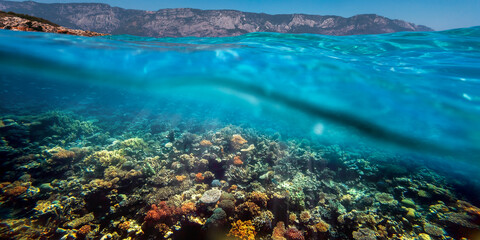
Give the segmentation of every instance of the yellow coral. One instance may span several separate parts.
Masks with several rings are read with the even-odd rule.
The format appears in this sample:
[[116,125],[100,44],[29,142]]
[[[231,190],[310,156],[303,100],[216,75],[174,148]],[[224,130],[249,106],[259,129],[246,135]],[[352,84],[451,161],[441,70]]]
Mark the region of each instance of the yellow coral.
[[146,147],[147,145],[143,139],[141,138],[136,137],[134,138],[127,139],[121,142],[121,146],[125,148],[129,147],[131,148],[142,149]]
[[229,232],[228,236],[232,236],[236,238],[236,239],[247,240],[254,240],[256,235],[255,228],[250,220],[246,221],[237,220],[237,221],[232,223],[232,227],[230,231]]
[[97,161],[98,162],[104,167],[121,164],[125,162],[126,160],[124,156],[123,151],[119,150],[110,151],[104,150],[96,152],[86,158],[85,161],[88,162],[93,162]]

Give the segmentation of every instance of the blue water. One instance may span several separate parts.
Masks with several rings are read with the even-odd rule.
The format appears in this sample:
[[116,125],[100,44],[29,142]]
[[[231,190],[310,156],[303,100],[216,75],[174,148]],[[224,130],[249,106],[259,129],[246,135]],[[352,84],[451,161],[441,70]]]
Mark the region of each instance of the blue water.
[[253,33],[235,37],[217,38],[147,38],[123,35],[90,38],[53,34],[7,31],[0,31],[0,63],[1,81],[0,109],[3,115],[31,113],[65,109],[95,120],[122,115],[129,121],[144,117],[161,115],[173,119],[193,119],[206,125],[234,124],[256,128],[267,133],[279,133],[283,136],[304,138],[314,142],[362,148],[377,148],[426,156],[441,157],[454,161],[478,164],[480,155],[480,27],[438,32],[414,32],[340,37],[304,34]]

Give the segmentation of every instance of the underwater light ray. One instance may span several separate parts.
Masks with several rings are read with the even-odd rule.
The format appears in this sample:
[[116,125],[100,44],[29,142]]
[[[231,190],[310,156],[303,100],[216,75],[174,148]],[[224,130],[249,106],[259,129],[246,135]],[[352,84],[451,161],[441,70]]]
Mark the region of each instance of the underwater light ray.
[[10,70],[16,69],[20,72],[28,72],[42,75],[63,81],[68,80],[81,83],[103,84],[109,86],[120,86],[144,92],[149,91],[162,92],[177,88],[207,86],[217,89],[227,89],[256,97],[260,99],[290,108],[303,113],[312,118],[319,118],[328,120],[341,125],[348,126],[373,139],[421,152],[427,152],[437,155],[446,155],[458,157],[465,159],[476,159],[480,152],[480,148],[458,149],[453,149],[402,134],[383,127],[368,120],[350,113],[322,106],[260,86],[228,78],[212,77],[176,77],[166,78],[155,75],[142,75],[124,74],[108,71],[92,71],[86,68],[80,68],[64,62],[56,62],[29,55],[7,52],[3,48],[0,52],[0,64]]

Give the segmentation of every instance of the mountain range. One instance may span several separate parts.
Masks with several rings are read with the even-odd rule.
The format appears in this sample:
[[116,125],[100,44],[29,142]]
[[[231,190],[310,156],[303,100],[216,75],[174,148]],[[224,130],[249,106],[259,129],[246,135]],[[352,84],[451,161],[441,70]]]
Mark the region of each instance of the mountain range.
[[362,14],[347,18],[330,15],[284,14],[273,15],[262,13],[254,13],[231,10],[204,10],[187,8],[163,9],[156,11],[149,11],[126,9],[99,3],[66,3],[44,4],[31,1],[17,2],[0,0],[0,10],[26,14],[46,19],[65,27],[111,34],[126,34],[151,37],[185,37],[189,36],[204,37],[215,37],[234,36],[252,32],[306,33],[333,35],[350,35],[387,33],[405,31],[432,31],[432,29],[422,25],[417,25],[401,20],[391,19],[374,14]]

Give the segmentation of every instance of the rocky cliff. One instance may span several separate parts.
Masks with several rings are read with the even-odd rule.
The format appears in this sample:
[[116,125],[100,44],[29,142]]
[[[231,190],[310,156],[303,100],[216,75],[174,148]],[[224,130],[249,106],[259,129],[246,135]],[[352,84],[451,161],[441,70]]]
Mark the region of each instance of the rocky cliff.
[[34,17],[28,15],[20,14],[9,12],[8,13],[0,11],[0,29],[14,30],[19,31],[32,31],[41,32],[58,33],[74,35],[85,36],[102,36],[107,34],[96,33],[96,32],[65,28],[42,18]]
[[346,18],[335,16],[328,16],[297,14],[286,14],[272,15],[260,13],[253,13],[230,10],[203,10],[186,8],[170,9],[163,9],[156,11],[145,11],[124,9],[103,4],[93,3],[45,4],[30,1],[26,2],[14,2],[0,0],[0,10],[27,14],[43,18],[67,27],[114,34],[127,34],[154,37],[183,37],[187,36],[210,37],[234,36],[252,32],[308,33],[332,35],[346,35],[386,33],[404,31],[432,31],[427,27],[399,20],[394,20],[373,14],[364,14]]

